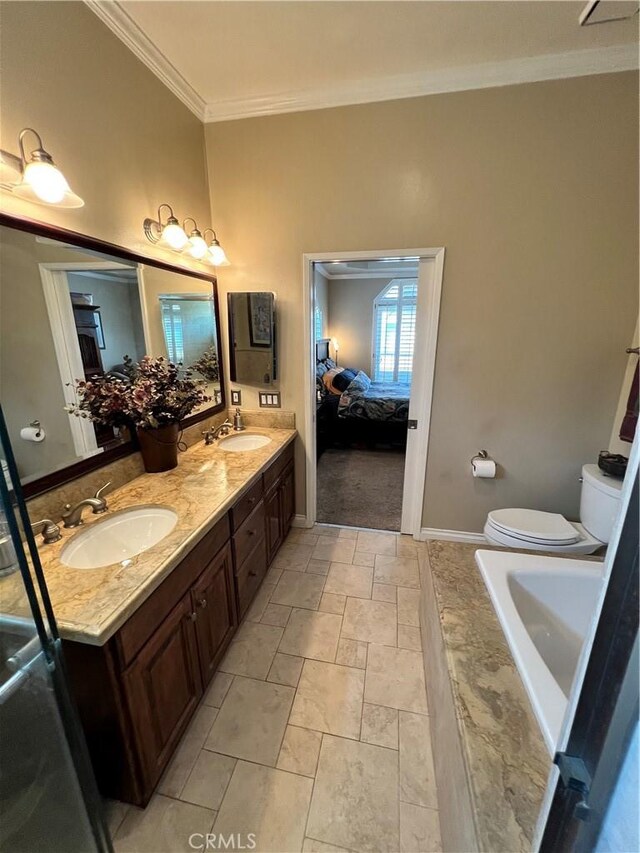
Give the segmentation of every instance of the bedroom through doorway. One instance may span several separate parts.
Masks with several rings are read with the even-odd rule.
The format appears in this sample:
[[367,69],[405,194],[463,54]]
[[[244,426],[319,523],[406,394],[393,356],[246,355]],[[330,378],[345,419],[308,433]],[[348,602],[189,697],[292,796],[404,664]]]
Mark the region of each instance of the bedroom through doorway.
[[418,294],[419,258],[405,258],[318,262],[313,264],[314,302],[313,316],[315,369],[315,424],[317,475],[316,521],[320,523],[394,531],[401,531],[410,404],[412,388]]

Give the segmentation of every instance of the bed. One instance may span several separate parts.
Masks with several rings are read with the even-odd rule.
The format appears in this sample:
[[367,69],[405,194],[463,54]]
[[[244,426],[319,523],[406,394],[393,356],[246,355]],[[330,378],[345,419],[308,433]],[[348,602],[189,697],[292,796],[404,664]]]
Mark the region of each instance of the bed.
[[[348,446],[355,444],[405,446],[409,407],[409,389],[407,384],[374,382],[362,371],[344,371],[348,378],[342,380],[347,386],[337,394],[326,389],[323,378],[328,371],[336,372],[336,364],[329,356],[329,339],[324,339],[316,343],[316,374],[318,455],[329,446]],[[349,381],[351,374],[355,377]]]

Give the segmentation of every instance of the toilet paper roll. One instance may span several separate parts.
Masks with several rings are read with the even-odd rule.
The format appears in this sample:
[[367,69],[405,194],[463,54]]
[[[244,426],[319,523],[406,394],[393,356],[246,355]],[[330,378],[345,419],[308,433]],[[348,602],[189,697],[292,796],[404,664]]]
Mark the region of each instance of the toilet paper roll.
[[477,459],[472,460],[472,472],[474,477],[483,478],[495,478],[496,470],[496,464],[493,460],[489,459],[475,458]]
[[41,427],[38,428],[34,427],[28,427],[21,429],[20,434],[21,438],[26,441],[40,442],[44,440],[45,436],[45,430]]

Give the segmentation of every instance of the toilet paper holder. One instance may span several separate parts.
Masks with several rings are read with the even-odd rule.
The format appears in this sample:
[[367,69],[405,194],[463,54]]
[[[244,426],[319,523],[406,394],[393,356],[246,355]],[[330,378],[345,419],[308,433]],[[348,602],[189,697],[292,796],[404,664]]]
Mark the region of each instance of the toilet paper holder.
[[488,459],[489,457],[488,453],[485,449],[480,449],[476,455],[472,457],[470,461],[472,465],[475,460],[480,459]]

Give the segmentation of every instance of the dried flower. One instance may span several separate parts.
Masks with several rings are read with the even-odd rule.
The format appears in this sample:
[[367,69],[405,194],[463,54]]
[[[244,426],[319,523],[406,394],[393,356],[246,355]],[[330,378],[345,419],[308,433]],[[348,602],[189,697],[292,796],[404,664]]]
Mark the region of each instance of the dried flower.
[[220,377],[218,357],[216,348],[212,344],[200,357],[200,358],[191,365],[191,369],[199,373],[211,382],[219,381]]
[[211,400],[203,389],[204,382],[192,379],[191,370],[181,371],[178,366],[162,357],[156,358],[146,356],[137,364],[126,354],[123,359],[125,373],[129,380],[102,378],[86,381],[77,381],[75,386],[76,404],[65,407],[66,411],[79,417],[85,417],[96,423],[114,427],[133,426],[144,429],[160,427],[180,421],[200,405]]

